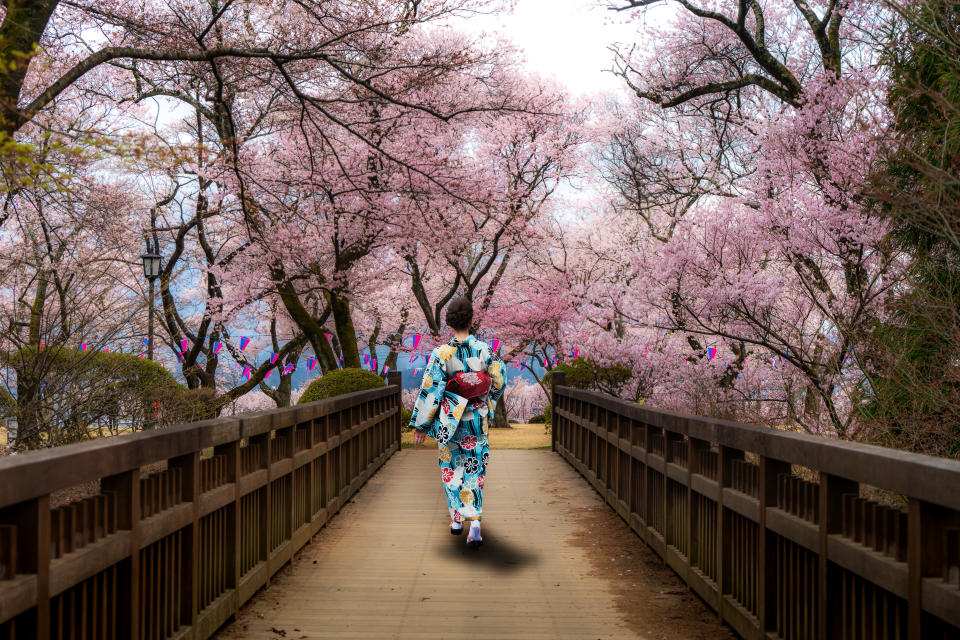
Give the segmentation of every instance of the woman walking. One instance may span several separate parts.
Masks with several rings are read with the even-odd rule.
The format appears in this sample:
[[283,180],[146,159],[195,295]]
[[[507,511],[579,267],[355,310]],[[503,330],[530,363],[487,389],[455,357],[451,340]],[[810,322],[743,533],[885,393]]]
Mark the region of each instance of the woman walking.
[[503,363],[487,344],[469,334],[474,311],[468,298],[460,297],[448,304],[445,323],[454,330],[454,337],[446,344],[436,348],[432,351],[412,414],[411,425],[416,429],[415,442],[420,445],[428,434],[438,442],[441,477],[451,518],[450,531],[455,535],[462,533],[464,520],[471,522],[467,538],[468,546],[477,547],[482,544],[480,525],[486,469],[489,461],[488,422],[493,419],[497,401],[502,397],[505,382]]

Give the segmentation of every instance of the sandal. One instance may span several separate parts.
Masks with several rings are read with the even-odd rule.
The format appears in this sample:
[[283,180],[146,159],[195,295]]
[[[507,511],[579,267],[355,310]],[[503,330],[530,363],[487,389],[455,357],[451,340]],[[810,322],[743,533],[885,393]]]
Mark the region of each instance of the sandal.
[[450,532],[451,534],[456,536],[461,535],[463,531],[463,527],[462,523],[458,523],[461,525],[457,527],[452,526],[456,523],[452,522],[451,521]]

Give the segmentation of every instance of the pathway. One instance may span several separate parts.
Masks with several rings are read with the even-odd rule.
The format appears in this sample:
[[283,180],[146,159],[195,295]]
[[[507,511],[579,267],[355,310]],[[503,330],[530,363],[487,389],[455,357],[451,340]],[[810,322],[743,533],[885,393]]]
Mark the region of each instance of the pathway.
[[715,619],[605,505],[577,473],[551,451],[493,450],[485,495],[483,549],[466,550],[463,536],[451,537],[433,449],[403,449],[393,457],[293,561],[217,636],[224,639],[403,638],[563,639],[580,640],[627,638],[730,638],[728,630],[716,626]]

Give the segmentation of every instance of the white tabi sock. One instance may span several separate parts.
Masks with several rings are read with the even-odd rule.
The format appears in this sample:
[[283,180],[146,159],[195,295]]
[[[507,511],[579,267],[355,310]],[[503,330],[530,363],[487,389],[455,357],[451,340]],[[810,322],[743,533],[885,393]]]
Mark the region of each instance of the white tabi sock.
[[469,532],[467,537],[472,540],[481,540],[481,526],[479,520],[472,520],[470,526]]
[[461,522],[451,521],[450,526],[451,529],[458,530],[462,529],[463,525],[463,523]]

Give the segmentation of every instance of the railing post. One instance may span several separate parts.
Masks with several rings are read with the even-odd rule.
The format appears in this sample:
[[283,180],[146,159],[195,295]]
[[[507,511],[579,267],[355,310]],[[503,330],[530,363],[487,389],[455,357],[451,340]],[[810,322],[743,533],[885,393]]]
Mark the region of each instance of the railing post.
[[924,579],[930,577],[940,577],[946,562],[947,552],[945,531],[949,528],[958,526],[958,513],[931,503],[911,497],[909,501],[907,545],[908,581],[907,589],[908,599],[908,638],[924,638],[922,598],[923,584]]
[[[388,371],[388,386],[395,386],[399,388],[401,396],[397,401],[398,408],[402,408],[402,371]],[[403,427],[399,409],[395,417],[394,416],[395,429],[393,430],[398,449],[400,448],[402,427]]]
[[266,481],[264,485],[255,491],[264,491],[263,508],[260,520],[257,524],[259,528],[259,549],[257,549],[257,561],[265,563],[266,567],[264,585],[270,585],[269,558],[270,553],[272,513],[271,508],[271,467],[270,436],[269,432],[250,437],[247,446],[256,447],[260,457],[258,469],[266,469]]
[[129,582],[125,585],[121,584],[118,590],[121,594],[118,603],[118,627],[122,636],[135,640],[141,640],[140,617],[141,613],[140,574],[140,468],[132,470],[102,479],[101,486],[104,493],[112,491],[116,493],[117,525],[118,530],[129,530],[130,549],[129,570],[126,577]]
[[838,604],[842,595],[842,585],[832,574],[828,557],[829,535],[842,532],[843,512],[842,502],[844,494],[859,494],[859,484],[846,479],[820,472],[819,477],[819,532],[820,538],[818,562],[818,638],[840,637],[841,631],[840,608]]
[[728,527],[724,504],[724,489],[732,485],[732,461],[744,459],[744,451],[720,445],[717,475],[718,496],[717,505],[717,569],[718,577],[717,582],[721,605],[718,611],[719,618],[723,620],[723,599],[725,595],[731,592],[731,586],[730,545],[732,537]]
[[239,609],[239,586],[241,563],[241,546],[239,542],[241,534],[239,511],[240,507],[240,452],[239,441],[234,441],[214,447],[214,456],[224,455],[226,464],[226,481],[234,484],[233,500],[227,511],[227,531],[231,533],[227,536],[225,554],[228,560],[226,582],[227,589],[233,589],[234,610]]
[[[793,584],[792,576],[786,580],[778,581],[776,573],[776,555],[775,534],[767,529],[767,512],[769,508],[776,507],[778,476],[791,473],[791,465],[765,456],[759,456],[759,541],[758,558],[759,556],[757,583],[759,587],[758,600],[758,609],[761,633],[772,630],[776,617],[777,589],[786,589],[788,584]],[[795,598],[798,594],[792,594]]]
[[[641,471],[642,479],[641,507],[643,523],[646,529],[652,527],[650,520],[649,505],[650,501],[649,497],[651,492],[650,485],[652,472],[649,467],[649,459],[652,442],[651,434],[653,429],[648,423],[643,423],[641,427],[642,429],[642,436],[643,458],[642,463],[643,467]],[[644,540],[648,539],[645,531]]]
[[[677,527],[678,510],[671,492],[671,480],[668,467],[671,463],[675,464],[674,451],[674,444],[683,441],[683,434],[672,430],[665,425],[663,429],[663,444],[664,448],[663,455],[664,464],[662,501],[664,506],[664,530],[661,532],[667,545],[672,545],[679,550],[682,549],[682,537],[687,531],[680,532]],[[689,555],[687,559],[689,565]],[[674,423],[675,427],[679,426]]]
[[551,372],[551,445],[552,451],[557,452],[559,422],[558,417],[558,405],[557,388],[566,385],[566,372],[555,370]]
[[687,479],[687,515],[688,563],[692,566],[697,565],[703,567],[701,552],[702,538],[700,534],[701,530],[700,511],[694,506],[693,474],[702,474],[701,463],[704,452],[709,451],[710,442],[691,437],[689,439]]
[[51,530],[50,500],[47,494],[0,510],[0,524],[13,526],[15,538],[11,542],[15,551],[9,560],[16,563],[16,574],[34,574],[36,578],[36,602],[34,623],[36,627],[21,629],[18,622],[17,630],[24,634],[20,637],[28,637],[46,640],[51,637],[49,585]]
[[199,611],[198,587],[199,583],[199,561],[200,519],[199,512],[200,478],[199,468],[200,462],[199,452],[195,451],[170,460],[167,466],[171,469],[180,469],[182,480],[181,501],[191,503],[191,524],[184,529],[181,562],[183,581],[179,586],[180,594],[181,618],[180,623],[195,627]]

